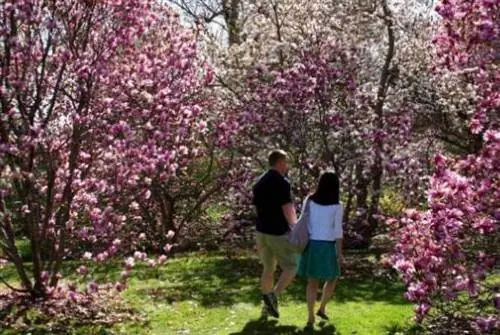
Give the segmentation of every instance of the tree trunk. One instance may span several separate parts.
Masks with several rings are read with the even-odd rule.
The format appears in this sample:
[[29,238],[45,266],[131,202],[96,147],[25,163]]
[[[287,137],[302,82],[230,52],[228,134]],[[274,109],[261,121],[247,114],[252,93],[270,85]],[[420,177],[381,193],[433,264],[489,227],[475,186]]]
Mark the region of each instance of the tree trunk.
[[6,254],[8,258],[14,265],[21,281],[22,286],[30,293],[33,289],[32,283],[27,274],[26,269],[15,245],[15,236],[11,221],[11,217],[9,213],[7,213],[5,203],[3,198],[0,194],[0,208],[1,212],[5,214],[2,221],[4,221],[0,225],[2,236],[0,240],[1,248],[5,255]]
[[348,223],[349,225],[351,211],[352,209],[352,205],[354,196],[353,181],[353,177],[354,169],[351,169],[348,179],[346,189],[348,193],[344,211],[344,215],[343,220],[347,226]]
[[360,240],[355,241],[354,246],[359,247],[368,247],[368,242],[365,237],[365,234],[363,233],[366,229],[367,222],[366,221],[367,206],[368,192],[369,180],[365,177],[363,173],[364,167],[364,163],[360,162],[355,166],[355,173],[357,182],[356,185],[356,211],[354,221],[354,228],[356,233],[360,234],[363,238]]
[[159,223],[160,233],[159,240],[162,244],[167,242],[166,236],[169,230],[171,230],[177,233],[174,223],[175,207],[175,201],[172,197],[165,193],[160,189],[154,189],[154,194],[159,207],[160,214],[159,217]]
[[[73,130],[69,161],[69,175],[63,193],[63,204],[56,217],[56,223],[59,227],[60,231],[59,241],[57,243],[58,248],[54,250],[55,257],[54,258],[54,265],[50,272],[51,276],[49,286],[56,286],[58,282],[59,278],[58,274],[61,268],[67,241],[67,237],[66,224],[70,217],[70,213],[74,195],[73,186],[74,174],[77,167],[79,154],[81,147],[81,135],[83,130],[79,125],[75,125]],[[82,110],[85,103],[82,103]]]
[[239,7],[241,0],[223,0],[223,4],[224,18],[226,22],[228,30],[228,38],[229,46],[236,44],[241,44],[240,33],[241,30],[238,21],[239,17]]
[[[375,127],[379,131],[383,132],[385,127],[384,118],[384,104],[389,86],[393,78],[392,77],[391,65],[394,55],[395,38],[393,28],[393,17],[386,0],[382,0],[382,6],[384,17],[384,21],[387,29],[388,41],[387,51],[384,64],[381,72],[376,103],[374,107],[374,111],[377,117]],[[363,238],[369,244],[374,233],[378,226],[378,220],[377,216],[381,192],[383,172],[383,157],[382,159],[384,141],[381,135],[375,137],[375,154],[374,163],[372,167],[372,185],[370,206],[367,213],[367,219],[368,223],[363,231]]]

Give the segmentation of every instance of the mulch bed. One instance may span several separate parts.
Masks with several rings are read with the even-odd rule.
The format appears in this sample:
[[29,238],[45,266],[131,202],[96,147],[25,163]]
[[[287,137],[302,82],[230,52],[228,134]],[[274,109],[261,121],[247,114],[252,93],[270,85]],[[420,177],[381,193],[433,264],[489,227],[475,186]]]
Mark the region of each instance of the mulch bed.
[[29,297],[18,294],[0,294],[0,329],[7,329],[14,333],[24,333],[28,332],[54,334],[66,334],[68,329],[84,326],[109,326],[127,321],[144,322],[144,318],[135,311],[127,307],[125,303],[116,292],[104,290],[96,294],[89,295],[84,293],[80,294],[75,298],[62,297],[45,300],[34,300]]

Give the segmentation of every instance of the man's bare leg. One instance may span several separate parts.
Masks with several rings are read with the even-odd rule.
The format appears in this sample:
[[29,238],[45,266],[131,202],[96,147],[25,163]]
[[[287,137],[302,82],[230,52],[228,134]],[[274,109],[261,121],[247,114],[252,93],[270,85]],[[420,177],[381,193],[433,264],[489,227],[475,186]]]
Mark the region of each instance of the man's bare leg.
[[261,290],[265,306],[263,310],[263,316],[267,315],[267,313],[277,318],[279,318],[278,304],[276,295],[273,289],[274,278],[275,266],[269,267],[264,267],[261,277]]
[[268,294],[272,292],[273,290],[274,275],[274,271],[270,271],[265,269],[262,271],[261,280],[261,290],[262,294]]
[[296,268],[292,269],[286,270],[282,272],[275,288],[275,292],[277,296],[280,296],[283,292],[291,283],[294,279],[296,274]]

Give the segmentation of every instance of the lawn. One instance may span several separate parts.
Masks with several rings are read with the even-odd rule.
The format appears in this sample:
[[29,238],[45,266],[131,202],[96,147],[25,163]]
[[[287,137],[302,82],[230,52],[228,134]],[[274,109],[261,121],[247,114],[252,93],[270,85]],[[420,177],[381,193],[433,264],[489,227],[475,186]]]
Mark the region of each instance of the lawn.
[[[130,322],[119,324],[107,329],[99,327],[81,327],[67,332],[75,334],[220,334],[301,334],[306,320],[305,295],[305,283],[298,279],[289,287],[281,302],[281,317],[279,321],[272,319],[260,320],[261,303],[258,288],[259,263],[253,255],[243,254],[229,258],[223,255],[195,253],[174,258],[158,269],[139,268],[135,270],[130,280],[130,285],[124,294],[124,301],[144,318],[145,322]],[[418,333],[411,321],[412,307],[402,297],[403,287],[384,273],[375,270],[373,257],[365,254],[350,254],[344,277],[340,281],[334,299],[329,306],[329,313],[333,319],[328,323],[317,324],[315,334],[395,334]],[[120,268],[112,266],[108,266],[94,269],[94,276],[101,279],[117,277]],[[65,271],[72,272],[75,266],[68,264]],[[3,269],[3,276],[7,275],[9,270]]]

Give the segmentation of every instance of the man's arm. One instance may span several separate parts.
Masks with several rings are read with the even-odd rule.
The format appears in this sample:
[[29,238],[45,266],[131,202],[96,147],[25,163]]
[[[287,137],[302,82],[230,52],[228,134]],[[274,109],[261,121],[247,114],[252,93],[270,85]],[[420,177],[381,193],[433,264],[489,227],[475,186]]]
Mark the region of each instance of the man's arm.
[[283,204],[282,209],[283,213],[288,223],[292,225],[297,223],[297,217],[295,207],[292,203],[288,203],[284,205]]
[[297,223],[297,217],[295,207],[293,203],[291,191],[291,186],[288,181],[284,180],[281,184],[279,189],[280,191],[278,195],[282,210],[284,216],[289,224],[292,225]]

